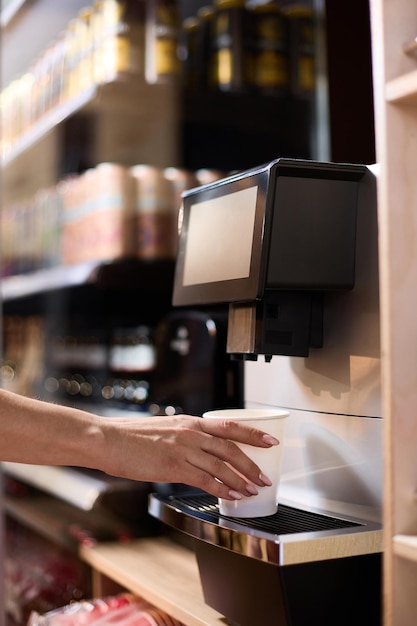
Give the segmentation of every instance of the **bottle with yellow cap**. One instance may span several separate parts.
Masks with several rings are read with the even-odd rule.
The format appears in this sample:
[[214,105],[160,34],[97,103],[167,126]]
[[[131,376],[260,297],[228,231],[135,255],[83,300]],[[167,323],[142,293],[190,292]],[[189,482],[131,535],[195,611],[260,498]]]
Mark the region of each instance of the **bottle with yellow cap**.
[[251,10],[253,33],[253,72],[252,76],[254,89],[263,93],[277,95],[284,95],[288,93],[290,79],[289,70],[287,20],[278,2],[274,1],[256,5]]
[[189,17],[183,20],[181,36],[181,54],[183,81],[184,86],[189,89],[197,89],[199,85],[199,80],[200,68],[198,62],[198,40],[199,22],[197,17]]
[[212,51],[212,69],[211,84],[222,91],[246,91],[250,85],[251,63],[250,50],[249,15],[243,0],[216,0],[214,7],[214,14],[212,20],[212,35],[211,39]]
[[289,38],[289,45],[291,94],[296,97],[308,98],[313,95],[315,87],[315,40],[314,13],[310,7],[303,5],[295,5],[285,8],[285,12],[288,18]]
[[179,44],[181,24],[178,3],[174,0],[148,0],[146,6],[145,64],[145,78],[150,84],[161,83],[174,83],[179,82],[182,70],[179,53]]
[[206,90],[209,86],[210,82],[210,78],[213,74],[212,66],[213,64],[213,58],[211,40],[212,25],[214,13],[214,7],[211,5],[206,5],[197,10],[198,29],[196,39],[196,63],[198,67],[198,85],[200,90]]

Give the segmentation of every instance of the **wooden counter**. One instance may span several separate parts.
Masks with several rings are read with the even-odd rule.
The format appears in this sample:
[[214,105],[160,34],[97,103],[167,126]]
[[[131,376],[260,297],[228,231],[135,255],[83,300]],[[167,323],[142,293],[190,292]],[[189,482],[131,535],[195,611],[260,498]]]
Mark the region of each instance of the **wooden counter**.
[[93,568],[93,596],[103,596],[116,590],[114,583],[121,588],[142,597],[187,626],[224,626],[227,622],[223,616],[205,604],[196,559],[192,551],[174,542],[166,537],[136,539],[125,543],[101,543],[91,547],[80,547],[80,557]]

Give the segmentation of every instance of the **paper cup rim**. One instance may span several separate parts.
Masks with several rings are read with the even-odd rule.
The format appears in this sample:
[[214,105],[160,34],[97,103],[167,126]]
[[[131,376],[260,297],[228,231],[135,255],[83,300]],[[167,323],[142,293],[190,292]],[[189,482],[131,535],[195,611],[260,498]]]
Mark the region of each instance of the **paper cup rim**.
[[281,409],[220,409],[218,410],[213,410],[203,413],[202,417],[208,419],[223,419],[239,421],[256,421],[272,419],[281,419],[289,417],[289,411]]

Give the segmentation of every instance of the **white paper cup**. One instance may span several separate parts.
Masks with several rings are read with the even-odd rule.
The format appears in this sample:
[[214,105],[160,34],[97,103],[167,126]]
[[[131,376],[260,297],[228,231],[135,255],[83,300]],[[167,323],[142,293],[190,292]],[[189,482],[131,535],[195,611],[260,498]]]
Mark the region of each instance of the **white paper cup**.
[[280,441],[280,445],[267,448],[262,448],[236,442],[236,445],[260,467],[262,472],[272,481],[272,486],[257,487],[259,494],[255,496],[244,497],[240,500],[231,501],[219,498],[219,511],[221,515],[237,517],[258,517],[272,515],[278,510],[278,491],[280,479],[285,425],[289,412],[278,409],[224,409],[203,413],[203,419],[230,419],[236,421],[244,421],[246,425],[259,429],[275,437]]

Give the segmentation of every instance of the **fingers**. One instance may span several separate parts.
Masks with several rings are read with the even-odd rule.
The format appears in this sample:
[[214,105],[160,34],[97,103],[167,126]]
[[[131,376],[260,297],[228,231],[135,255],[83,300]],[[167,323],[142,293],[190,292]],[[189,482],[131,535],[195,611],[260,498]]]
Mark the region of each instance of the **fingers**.
[[[259,487],[263,487],[269,483],[260,481],[258,487],[249,479],[243,474],[237,472],[226,462],[222,459],[209,453],[200,453],[198,455],[190,456],[189,462],[193,467],[195,471],[199,472],[199,480],[205,483],[204,489],[215,489],[216,492],[221,492],[225,495],[219,497],[226,497],[230,499],[238,499],[242,496],[248,497],[258,494]],[[260,469],[251,462],[255,469],[255,473],[259,479]],[[243,460],[246,456],[242,454]]]
[[192,451],[188,456],[188,460],[199,473],[200,487],[220,497],[228,499],[239,499],[243,496],[257,496],[258,490],[272,484],[270,479],[262,473],[261,468],[246,455],[235,442],[230,440],[231,436],[240,442],[261,447],[269,447],[279,444],[278,440],[258,430],[227,420],[207,423],[208,420],[198,420],[200,428],[206,435]]
[[219,498],[230,500],[240,500],[244,496],[256,496],[258,493],[258,488],[248,483],[242,478],[230,470],[230,478],[227,482],[223,482],[217,479],[210,473],[194,467],[192,469],[192,484],[197,487]]
[[206,433],[215,436],[260,447],[270,447],[274,445],[278,445],[279,441],[274,437],[264,432],[254,428],[246,426],[242,423],[227,419],[221,420],[208,420],[202,419],[199,425],[201,430]]
[[263,487],[272,483],[270,480],[262,474],[260,467],[253,461],[232,441],[212,437],[208,437],[202,441],[201,447],[207,454],[206,460],[208,459],[209,465],[206,470],[215,475],[215,477],[234,488],[238,485],[240,491],[243,487],[242,480],[236,481],[236,475],[247,483]]
[[[221,480],[230,476],[230,470],[222,461],[226,462],[236,471],[246,477],[249,482],[262,487],[272,484],[269,478],[263,475],[260,468],[236,445],[235,441],[260,447],[269,447],[280,444],[277,439],[254,428],[250,428],[242,424],[227,420],[202,420],[201,429],[207,434],[212,435],[205,439],[202,445],[203,449],[211,455],[219,460],[222,471],[222,476],[216,476]],[[211,468],[207,468],[209,472]]]

